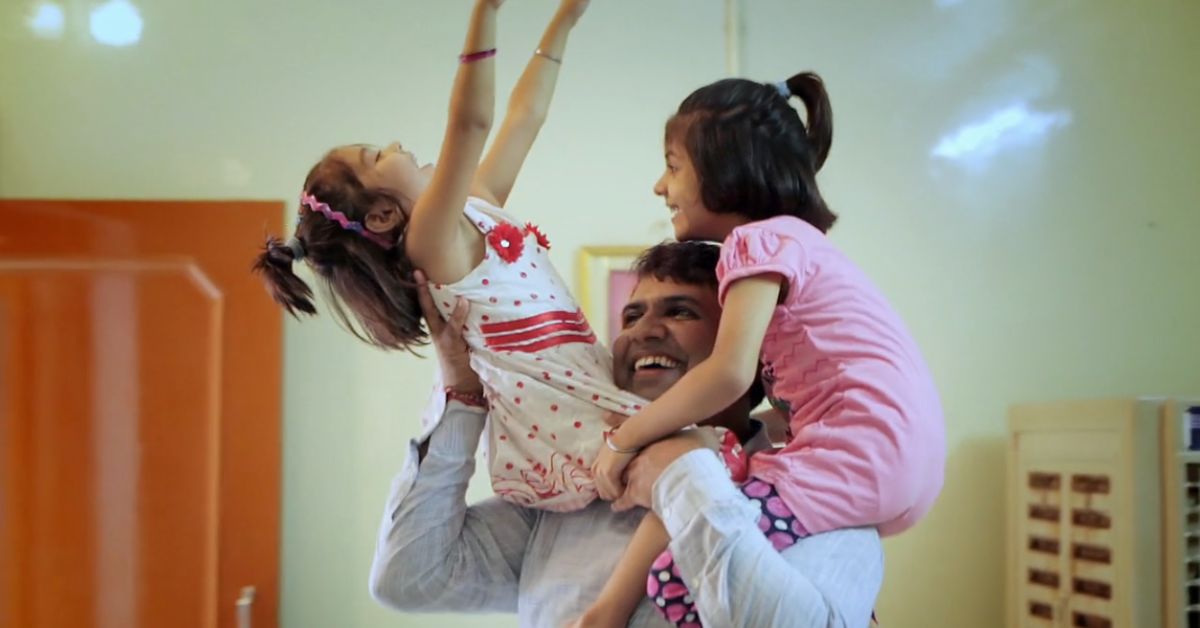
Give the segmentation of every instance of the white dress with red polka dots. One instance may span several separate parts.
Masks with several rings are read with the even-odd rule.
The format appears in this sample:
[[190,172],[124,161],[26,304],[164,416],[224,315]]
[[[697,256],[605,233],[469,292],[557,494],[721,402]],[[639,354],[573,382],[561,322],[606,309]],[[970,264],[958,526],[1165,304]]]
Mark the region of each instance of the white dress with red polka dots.
[[554,511],[569,511],[581,508],[597,497],[589,471],[607,427],[602,418],[605,410],[633,413],[646,401],[618,389],[612,382],[611,355],[594,334],[571,293],[549,261],[547,239],[534,225],[519,223],[502,210],[476,198],[469,198],[464,212],[485,235],[486,245],[483,261],[459,282],[447,285],[433,284],[430,289],[443,316],[449,317],[456,296],[465,297],[471,304],[465,337],[471,348],[471,364],[483,382],[490,407],[487,434],[489,468],[494,491],[508,502]]

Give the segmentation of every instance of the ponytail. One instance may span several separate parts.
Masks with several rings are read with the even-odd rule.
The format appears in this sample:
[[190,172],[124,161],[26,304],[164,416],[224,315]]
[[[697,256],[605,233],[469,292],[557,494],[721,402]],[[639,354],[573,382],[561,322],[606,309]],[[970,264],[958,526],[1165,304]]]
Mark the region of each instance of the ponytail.
[[832,110],[828,94],[820,77],[812,72],[802,72],[791,77],[786,81],[787,87],[791,94],[801,99],[806,108],[806,134],[812,150],[814,172],[819,171],[827,158],[832,142]]
[[302,254],[303,248],[298,239],[293,243],[283,243],[278,237],[269,236],[260,254],[253,265],[253,271],[261,276],[267,289],[274,300],[287,310],[289,314],[298,318],[300,313],[311,315],[316,315],[311,288],[293,272],[293,264]]

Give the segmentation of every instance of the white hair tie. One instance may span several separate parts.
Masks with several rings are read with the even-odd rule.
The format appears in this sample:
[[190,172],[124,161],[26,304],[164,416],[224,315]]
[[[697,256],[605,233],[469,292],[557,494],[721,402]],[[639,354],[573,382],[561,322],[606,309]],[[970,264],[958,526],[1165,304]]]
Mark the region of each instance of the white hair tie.
[[773,85],[778,92],[785,100],[789,99],[792,95],[790,89],[786,80],[773,83]]
[[293,252],[293,262],[297,262],[302,260],[305,257],[306,253],[302,243],[298,238],[293,237],[286,242],[286,246]]

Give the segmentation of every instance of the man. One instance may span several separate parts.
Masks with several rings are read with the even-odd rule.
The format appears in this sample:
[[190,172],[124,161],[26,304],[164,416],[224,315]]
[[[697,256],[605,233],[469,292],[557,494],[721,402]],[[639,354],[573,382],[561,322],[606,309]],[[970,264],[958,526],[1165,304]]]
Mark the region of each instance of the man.
[[[645,511],[634,506],[653,507],[672,537],[671,548],[706,626],[866,626],[882,579],[882,549],[874,529],[843,530],[806,538],[778,553],[757,527],[758,511],[730,480],[704,430],[693,430],[647,447],[629,467],[627,492],[614,504],[598,501],[577,512],[557,513],[523,508],[493,497],[467,507],[464,498],[485,418],[484,410],[452,399],[425,441],[412,443],[407,465],[394,484],[385,513],[371,576],[371,594],[388,606],[409,611],[516,612],[523,627],[561,626],[581,616],[602,588]],[[707,243],[669,243],[650,248],[635,265],[639,280],[622,314],[622,332],[614,343],[614,381],[620,387],[653,400],[712,352],[720,317],[715,269],[720,249]],[[466,347],[459,334],[466,310],[461,305],[449,323],[442,325],[431,303],[424,303],[447,386],[468,400],[481,387],[468,365]],[[762,394],[753,392],[705,422],[730,428],[750,451],[768,446],[761,425],[748,416]],[[630,627],[668,626],[647,598],[629,622]]]

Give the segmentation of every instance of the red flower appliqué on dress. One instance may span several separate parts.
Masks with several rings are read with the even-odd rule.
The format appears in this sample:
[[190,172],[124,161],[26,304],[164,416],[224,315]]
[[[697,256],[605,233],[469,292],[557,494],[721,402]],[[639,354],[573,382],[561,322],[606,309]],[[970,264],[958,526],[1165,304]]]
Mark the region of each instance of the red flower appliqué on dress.
[[487,233],[486,239],[489,244],[506,263],[514,263],[520,256],[524,247],[523,239],[524,235],[519,227],[507,222],[500,222]]
[[527,233],[530,232],[534,234],[537,242],[541,247],[549,250],[551,247],[550,242],[545,234],[540,231],[539,227],[531,223],[526,223],[525,227]]

